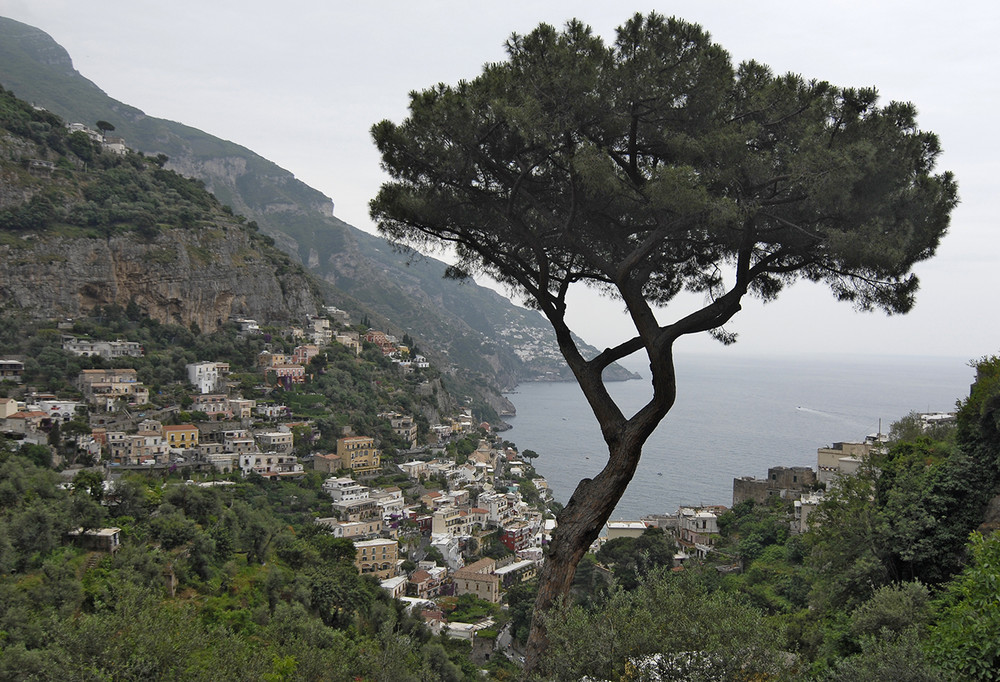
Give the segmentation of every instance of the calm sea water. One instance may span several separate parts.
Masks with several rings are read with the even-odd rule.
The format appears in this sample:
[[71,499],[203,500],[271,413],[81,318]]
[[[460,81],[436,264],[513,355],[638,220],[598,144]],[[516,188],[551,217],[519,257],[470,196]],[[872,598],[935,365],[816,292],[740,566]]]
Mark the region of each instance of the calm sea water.
[[[887,432],[891,423],[911,412],[953,411],[957,400],[966,397],[975,375],[967,359],[898,357],[735,358],[714,356],[678,356],[678,396],[674,407],[648,441],[635,476],[611,519],[637,519],[644,514],[674,512],[680,504],[731,504],[733,477],[748,475],[764,477],[769,466],[816,466],[816,449],[838,441],[857,441],[880,430]],[[508,396],[517,408],[517,416],[508,420],[513,428],[501,435],[521,448],[539,452],[534,466],[550,483],[556,499],[565,504],[580,478],[596,476],[606,459],[606,449],[596,422],[576,383],[528,383]],[[612,383],[610,392],[627,415],[636,412],[652,393],[647,380]]]

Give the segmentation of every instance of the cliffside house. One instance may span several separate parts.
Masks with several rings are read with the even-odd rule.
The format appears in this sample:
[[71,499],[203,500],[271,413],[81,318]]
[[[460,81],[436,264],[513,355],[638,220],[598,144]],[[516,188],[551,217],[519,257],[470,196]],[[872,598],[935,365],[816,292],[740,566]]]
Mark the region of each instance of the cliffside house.
[[192,411],[198,411],[203,412],[208,416],[210,420],[217,421],[231,420],[233,417],[228,397],[224,394],[199,393],[192,396],[192,403],[189,409]]
[[34,410],[26,410],[13,413],[4,420],[4,430],[11,433],[27,435],[49,425],[50,421],[49,417],[45,412]]
[[419,480],[423,477],[426,477],[428,470],[427,462],[418,460],[413,460],[399,465],[400,469],[411,479],[415,480]]
[[6,419],[19,411],[18,403],[14,398],[0,398],[0,419]]
[[420,568],[412,573],[409,579],[407,587],[407,596],[423,599],[432,599],[440,595],[443,582],[447,572],[446,568],[436,566],[428,568]]
[[371,574],[380,580],[384,580],[393,577],[397,574],[398,560],[398,541],[385,539],[374,539],[354,542],[354,546],[356,551],[355,564],[360,574]]
[[605,526],[607,540],[611,540],[624,537],[636,538],[642,535],[646,528],[646,524],[641,521],[608,521]]
[[256,401],[252,399],[234,398],[229,398],[229,411],[233,416],[234,419],[242,420],[251,420],[254,409],[256,406]]
[[388,335],[384,332],[375,330],[369,330],[364,337],[365,341],[372,343],[379,347],[382,353],[387,356],[397,351],[396,339]]
[[484,558],[472,564],[459,569],[454,572],[452,578],[455,589],[455,595],[472,594],[479,598],[498,604],[500,600],[500,578],[493,572],[497,562],[491,558]]
[[351,522],[340,521],[335,517],[315,518],[315,524],[324,526],[332,536],[340,538],[357,539],[374,538],[382,532],[383,526],[382,520],[378,518]]
[[407,442],[409,448],[414,448],[417,443],[417,426],[415,421],[412,416],[404,415],[397,413],[382,413],[381,417],[388,419],[393,433]]
[[121,542],[121,529],[116,527],[109,527],[97,529],[87,529],[79,528],[68,532],[67,535],[72,542],[86,549],[113,553],[119,549]]
[[267,452],[274,452],[279,454],[288,455],[292,454],[294,449],[293,434],[289,431],[267,431],[255,433],[255,437],[261,450]]
[[76,382],[88,403],[109,411],[114,409],[116,401],[123,400],[130,404],[139,405],[147,404],[149,400],[149,391],[137,378],[137,373],[135,369],[125,368],[117,369],[94,369],[82,370]]
[[326,454],[320,454],[318,453],[313,456],[313,469],[318,472],[330,474],[336,473],[342,467],[342,459],[336,453]]
[[342,468],[349,469],[356,474],[376,473],[381,468],[380,453],[375,446],[374,438],[363,436],[349,436],[338,439],[337,444],[337,454],[341,459]]
[[109,458],[113,462],[125,465],[135,465],[147,463],[166,463],[169,458],[169,448],[160,432],[150,431],[141,431],[135,434],[129,434],[113,431],[105,433],[106,447]]
[[22,361],[11,359],[0,359],[0,381],[9,381],[15,383],[21,383],[23,379],[24,365]]
[[107,359],[112,359],[122,357],[140,357],[144,354],[140,343],[121,340],[109,341],[83,339],[67,335],[63,337],[62,345],[63,349],[76,355],[86,357],[97,356]]
[[297,364],[277,364],[265,368],[265,378],[272,378],[278,383],[285,385],[298,384],[303,384],[306,380],[306,375],[304,366]]
[[304,475],[304,469],[295,456],[287,455],[282,455],[272,452],[250,453],[239,455],[239,465],[244,476],[248,475],[251,471],[263,476],[272,478]]
[[683,507],[678,510],[679,520],[679,541],[682,546],[689,549],[693,549],[702,557],[707,553],[710,547],[714,546],[720,537],[720,531],[718,525],[718,515],[727,508],[720,506],[711,507]]
[[198,447],[199,439],[199,431],[198,427],[192,424],[186,424],[182,425],[169,425],[163,427],[163,435],[168,447],[172,449],[193,449]]
[[818,482],[826,484],[834,482],[839,475],[850,475],[856,472],[864,459],[868,457],[878,444],[875,439],[867,439],[863,442],[835,442],[830,448],[817,448]]
[[527,582],[537,575],[537,564],[534,560],[522,559],[497,567],[494,572],[499,579],[502,587],[506,589],[522,582]]
[[355,355],[360,355],[362,347],[359,332],[338,332],[334,338],[336,342],[354,351]]
[[453,506],[448,506],[435,510],[432,516],[432,525],[431,530],[432,534],[439,535],[447,534],[455,536],[467,536],[471,534],[471,527],[468,512]]
[[291,356],[291,362],[295,364],[307,365],[313,357],[319,354],[319,346],[315,344],[304,344],[296,347]]
[[220,390],[223,377],[229,373],[230,367],[228,363],[206,361],[186,365],[189,383],[197,388],[200,394],[210,394]]
[[362,499],[345,500],[332,503],[331,507],[334,513],[338,515],[341,521],[350,522],[367,521],[381,518],[377,501],[370,498],[360,498]]
[[352,479],[347,477],[330,477],[324,481],[322,487],[323,491],[330,495],[334,502],[343,502],[361,499],[368,499],[370,496],[370,489],[356,482]]

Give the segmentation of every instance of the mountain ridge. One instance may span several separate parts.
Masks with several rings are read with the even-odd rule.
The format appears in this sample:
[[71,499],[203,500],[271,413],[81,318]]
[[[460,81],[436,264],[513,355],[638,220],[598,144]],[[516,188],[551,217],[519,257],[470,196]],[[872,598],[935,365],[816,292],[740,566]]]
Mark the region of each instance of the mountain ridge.
[[[451,364],[487,376],[499,391],[511,388],[521,381],[572,379],[548,322],[537,312],[521,308],[488,288],[444,279],[445,263],[428,257],[414,258],[393,248],[388,242],[352,226],[334,216],[332,199],[295,178],[293,174],[236,143],[223,140],[186,125],[150,117],[137,108],[114,100],[74,69],[70,55],[42,30],[0,17],[0,83],[21,97],[52,111],[69,121],[109,120],[130,146],[148,155],[167,155],[166,167],[199,180],[222,202],[253,221],[283,250],[293,255],[312,273],[327,283],[333,303],[348,310],[354,305],[372,310],[386,323],[410,334],[424,347],[438,348]],[[611,381],[637,378],[635,374],[617,365],[605,372]],[[597,349],[587,346],[586,353],[596,354]]]

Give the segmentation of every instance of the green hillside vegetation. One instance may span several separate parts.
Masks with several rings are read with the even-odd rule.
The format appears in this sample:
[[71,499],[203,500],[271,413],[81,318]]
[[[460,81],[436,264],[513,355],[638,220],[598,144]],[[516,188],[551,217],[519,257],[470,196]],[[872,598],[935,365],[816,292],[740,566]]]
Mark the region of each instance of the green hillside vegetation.
[[[317,531],[309,513],[316,505],[318,478],[292,483],[243,482],[224,487],[206,488],[144,477],[122,477],[107,494],[80,475],[69,492],[58,487],[52,471],[37,467],[3,447],[0,458],[0,679],[231,680],[453,680],[477,678],[461,646],[434,636],[396,602],[389,599],[374,580],[357,574],[352,543]],[[86,526],[113,525],[122,528],[123,547],[113,555],[75,547],[65,534],[82,523]]]
[[[163,168],[166,157],[148,158],[140,154],[120,155],[103,150],[82,131],[69,132],[60,118],[46,111],[37,110],[0,87],[0,128],[34,142],[33,148],[19,143],[17,138],[8,138],[0,147],[3,172],[11,186],[20,187],[26,196],[26,202],[0,210],[0,231],[17,234],[38,231],[56,231],[73,236],[104,237],[117,231],[134,231],[147,238],[163,227],[194,228],[213,227],[215,223],[245,223],[206,191],[200,181],[188,179]],[[53,164],[41,179],[32,161]]]
[[[552,643],[542,668],[543,679],[650,679],[656,670],[666,679],[857,680],[1000,680],[999,617],[995,600],[1000,541],[987,508],[1000,482],[1000,359],[978,361],[978,381],[960,407],[957,425],[924,432],[913,415],[892,426],[892,443],[832,491],[810,519],[817,522],[803,536],[790,533],[791,503],[777,498],[765,504],[741,503],[719,517],[722,540],[706,559],[672,571],[675,542],[656,528],[641,537],[611,541],[580,563],[572,600],[551,617]],[[188,471],[124,474],[105,492],[99,473],[77,472],[70,490],[59,487],[43,446],[16,447],[5,440],[0,451],[0,679],[102,677],[117,679],[478,679],[467,645],[435,638],[351,564],[348,545],[316,530],[311,520],[329,509],[318,474],[292,482],[230,476],[231,485],[212,488],[184,484]],[[254,362],[259,349],[288,350],[293,342],[271,328],[259,337],[240,338],[231,325],[211,335],[149,321],[133,309],[105,309],[73,326],[73,334],[141,341],[146,357],[114,360],[116,366],[134,366],[162,406],[185,401],[184,364],[209,357],[230,363],[245,393],[291,406],[294,418],[312,417],[320,448],[328,447],[343,422],[377,434],[393,449],[392,435],[371,416],[383,409],[430,408],[416,384],[436,380],[436,370],[403,376],[370,347],[359,357],[332,347],[310,365],[315,379],[294,391],[264,385]],[[112,363],[69,355],[59,348],[61,329],[7,318],[0,331],[0,343],[26,355],[25,380],[39,390],[73,396],[72,377],[82,368]],[[65,533],[78,526],[123,528],[123,548],[112,557],[76,546]],[[510,589],[501,619],[522,643],[530,623],[533,583]],[[448,453],[458,461],[475,447],[476,437],[453,443]],[[515,679],[509,663],[494,662],[489,678]],[[445,601],[444,608],[479,614],[483,604]],[[483,537],[483,553],[502,557],[505,549]],[[388,472],[378,482],[408,487],[413,484]],[[20,389],[4,383],[6,395]]]

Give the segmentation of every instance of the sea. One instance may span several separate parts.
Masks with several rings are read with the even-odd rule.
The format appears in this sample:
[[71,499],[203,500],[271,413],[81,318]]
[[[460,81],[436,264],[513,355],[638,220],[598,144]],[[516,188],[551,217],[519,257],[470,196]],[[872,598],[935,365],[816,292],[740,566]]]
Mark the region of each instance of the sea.
[[[770,466],[816,466],[817,449],[838,442],[862,441],[868,435],[888,432],[891,424],[909,413],[953,412],[958,401],[968,396],[975,373],[968,358],[853,356],[771,356],[679,355],[674,359],[678,376],[676,403],[646,444],[636,473],[610,520],[636,520],[647,514],[673,513],[681,506],[720,504],[731,506],[733,478],[745,476],[765,477]],[[607,450],[592,412],[576,382],[524,383],[508,395],[518,414],[506,419],[513,427],[500,435],[521,449],[536,451],[535,470],[547,479],[556,500],[565,504],[581,478],[595,476],[607,460]],[[626,415],[634,414],[651,396],[648,368],[644,379],[609,383],[609,391]]]

